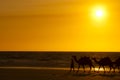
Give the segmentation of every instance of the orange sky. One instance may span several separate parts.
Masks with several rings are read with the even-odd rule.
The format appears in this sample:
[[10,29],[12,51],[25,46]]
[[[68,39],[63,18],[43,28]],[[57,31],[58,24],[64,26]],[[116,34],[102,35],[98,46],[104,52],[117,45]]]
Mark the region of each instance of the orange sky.
[[[0,50],[33,50],[42,51],[40,50],[47,51],[120,51],[120,46],[119,48],[120,42],[120,30],[120,4],[119,6],[120,1],[118,0],[18,0],[0,0]],[[106,14],[104,18],[100,20],[94,19],[94,16],[91,16],[92,12],[92,8],[93,9],[98,6],[101,6],[104,10]]]

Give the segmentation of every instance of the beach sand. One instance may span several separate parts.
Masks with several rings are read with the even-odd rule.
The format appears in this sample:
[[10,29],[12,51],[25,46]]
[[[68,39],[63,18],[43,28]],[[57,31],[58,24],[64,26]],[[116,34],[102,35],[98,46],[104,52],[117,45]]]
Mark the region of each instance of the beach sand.
[[35,69],[27,68],[29,69],[23,68],[0,68],[0,80],[120,80],[120,73],[116,72],[117,73],[111,73],[113,72],[109,73],[99,72],[100,73],[94,72],[89,73],[87,70],[85,73],[82,71],[80,71],[80,72],[76,74],[76,72],[69,72],[69,70],[64,70],[60,69],[62,70],[58,69],[60,70],[54,69]]

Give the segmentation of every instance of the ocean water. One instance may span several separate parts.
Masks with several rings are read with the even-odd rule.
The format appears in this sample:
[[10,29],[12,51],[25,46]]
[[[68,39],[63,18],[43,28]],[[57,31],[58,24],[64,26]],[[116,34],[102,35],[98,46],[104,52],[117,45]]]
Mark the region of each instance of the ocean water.
[[[115,61],[119,56],[120,58],[120,52],[0,52],[0,65],[1,67],[6,66],[10,66],[14,67],[12,66],[28,67],[58,67],[62,68],[63,67],[68,68],[70,65],[71,60],[71,56],[75,55],[75,57],[76,55],[78,59],[81,57],[86,56],[91,57],[89,58],[95,57],[99,60],[101,58],[106,57],[110,57],[112,61]],[[77,65],[75,62],[75,67],[77,67]]]

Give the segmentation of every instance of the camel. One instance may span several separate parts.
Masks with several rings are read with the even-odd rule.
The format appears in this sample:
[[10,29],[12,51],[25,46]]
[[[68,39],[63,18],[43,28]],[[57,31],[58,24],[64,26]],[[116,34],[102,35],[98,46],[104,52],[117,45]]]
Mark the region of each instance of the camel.
[[98,71],[98,73],[101,66],[102,66],[104,70],[104,74],[105,72],[105,66],[109,66],[110,68],[109,73],[113,67],[114,70],[113,63],[109,57],[103,57],[105,58],[101,58],[98,62],[96,59],[97,58],[92,58],[95,62],[96,63],[99,65]]
[[[118,68],[120,74],[120,56],[119,58],[115,60],[114,65],[115,63],[115,68],[117,68]],[[114,73],[115,71],[115,70],[114,68]]]
[[[91,69],[92,67],[95,68],[92,63],[92,62],[90,58],[85,56],[86,57],[81,57],[78,61],[76,57],[77,56],[72,56],[74,60],[78,65],[78,69],[77,72],[78,72],[81,65],[82,65],[82,66],[84,70],[85,73],[85,65],[88,65],[90,67],[90,71],[88,72],[91,72]],[[95,69],[94,70],[95,72]]]

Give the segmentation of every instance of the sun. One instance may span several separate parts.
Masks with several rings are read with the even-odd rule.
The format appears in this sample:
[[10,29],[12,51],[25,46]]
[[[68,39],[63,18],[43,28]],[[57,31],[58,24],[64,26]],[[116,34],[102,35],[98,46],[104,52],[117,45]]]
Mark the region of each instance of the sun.
[[101,5],[102,6],[93,6],[90,11],[91,11],[91,18],[95,20],[96,21],[103,21],[106,17],[106,8],[105,7]]
[[101,10],[96,10],[96,17],[102,17],[103,15],[103,11]]
[[103,19],[105,16],[105,12],[103,8],[101,6],[100,8],[96,8],[94,11],[94,17],[97,19]]

